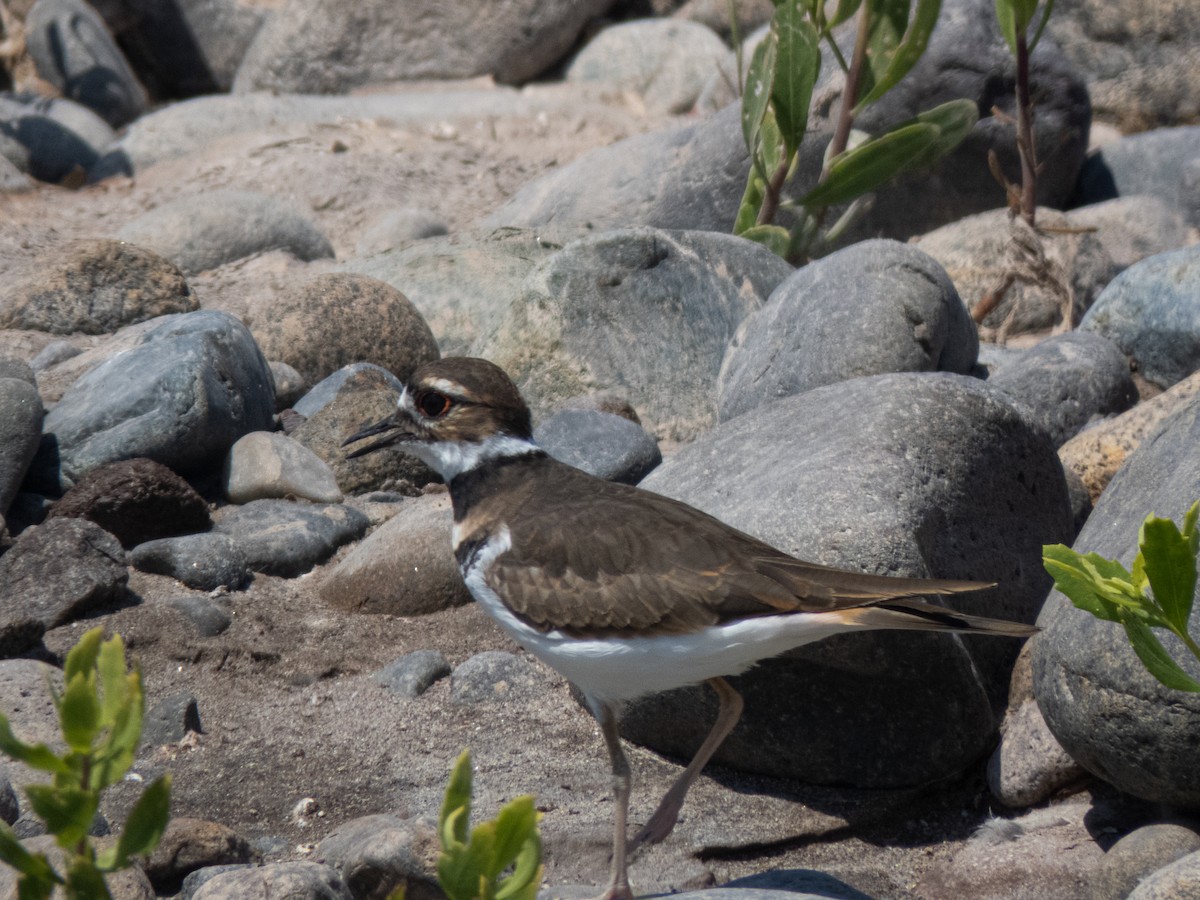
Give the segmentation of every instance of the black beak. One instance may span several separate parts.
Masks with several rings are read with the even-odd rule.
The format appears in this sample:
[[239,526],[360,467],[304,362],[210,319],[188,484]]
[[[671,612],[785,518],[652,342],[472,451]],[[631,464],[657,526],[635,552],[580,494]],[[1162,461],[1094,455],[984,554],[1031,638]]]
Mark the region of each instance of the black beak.
[[345,447],[367,438],[382,434],[386,436],[379,440],[354,450],[346,455],[346,459],[353,459],[390,446],[413,439],[416,435],[407,418],[396,412],[381,420],[360,430],[343,441],[341,446]]

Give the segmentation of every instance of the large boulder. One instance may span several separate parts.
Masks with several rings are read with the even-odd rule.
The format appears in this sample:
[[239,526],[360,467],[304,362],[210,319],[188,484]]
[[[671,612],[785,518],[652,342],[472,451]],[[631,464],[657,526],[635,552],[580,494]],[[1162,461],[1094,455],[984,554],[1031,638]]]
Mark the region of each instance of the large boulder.
[[[1056,591],[1048,599],[1038,622],[1043,630],[1034,648],[1035,693],[1049,727],[1068,752],[1087,769],[1129,794],[1200,811],[1200,768],[1196,767],[1197,737],[1200,733],[1200,695],[1168,689],[1149,674],[1133,650],[1122,626],[1095,618],[1074,606]],[[1200,494],[1200,457],[1194,452],[1200,437],[1200,398],[1194,397],[1147,437],[1110,482],[1073,545],[1078,552],[1094,552],[1129,566],[1136,554],[1140,524],[1149,513],[1179,520]],[[1200,679],[1200,664],[1173,635],[1159,631],[1163,646],[1194,679]],[[1200,604],[1194,606],[1189,625],[1192,634],[1200,633]]]
[[[999,584],[986,592],[947,602],[964,612],[1032,622],[1050,583],[1040,564],[1042,544],[1070,538],[1072,521],[1065,481],[1053,447],[1043,434],[1026,423],[1002,394],[979,380],[944,373],[901,373],[854,379],[789,397],[724,423],[662,464],[641,486],[685,501],[800,558],[871,573],[975,579]],[[813,783],[881,787],[921,784],[960,770],[990,750],[1018,641],[904,631],[836,636],[764,662],[732,682],[747,700],[744,718],[716,756],[724,765]],[[699,687],[638,700],[625,718],[625,735],[664,753],[686,757],[696,749],[710,723],[714,705]]]

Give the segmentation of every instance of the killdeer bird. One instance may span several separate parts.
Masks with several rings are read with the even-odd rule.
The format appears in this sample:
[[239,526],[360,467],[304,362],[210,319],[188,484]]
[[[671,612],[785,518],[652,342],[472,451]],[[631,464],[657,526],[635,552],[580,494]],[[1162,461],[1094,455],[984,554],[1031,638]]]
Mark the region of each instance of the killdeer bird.
[[[630,486],[604,481],[552,459],[533,443],[530,412],[514,384],[500,368],[482,359],[444,358],[415,370],[392,415],[346,439],[345,446],[375,436],[379,439],[348,454],[352,458],[395,444],[433,467],[449,486],[453,509],[452,545],[464,580],[473,596],[521,646],[579,686],[600,726],[612,765],[615,815],[611,876],[603,900],[631,900],[626,853],[638,844],[662,841],[673,829],[689,787],[739,719],[743,701],[723,676],[739,674],[760,660],[837,633],[876,629],[938,630],[1022,637],[1036,630],[1026,625],[959,614],[919,597],[988,588],[979,582],[882,577],[843,571],[798,560],[686,504]],[[631,772],[619,738],[618,719],[621,704],[640,696],[702,682],[710,684],[721,701],[715,726],[643,828],[627,843],[626,830]]]

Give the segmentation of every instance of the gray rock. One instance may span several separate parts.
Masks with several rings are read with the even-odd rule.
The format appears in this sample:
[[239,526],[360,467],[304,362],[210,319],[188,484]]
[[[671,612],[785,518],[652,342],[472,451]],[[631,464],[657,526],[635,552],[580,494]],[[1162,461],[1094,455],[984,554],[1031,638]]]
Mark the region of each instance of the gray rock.
[[355,246],[355,255],[362,257],[388,251],[410,242],[448,234],[448,228],[444,221],[427,210],[412,208],[401,208],[384,213],[364,229]]
[[[7,717],[15,735],[25,743],[43,743],[59,748],[62,742],[59,716],[53,700],[53,692],[63,690],[63,670],[43,662],[30,659],[0,659],[0,708]],[[21,768],[21,764],[6,759],[5,767],[12,777],[22,784],[29,770]]]
[[656,440],[639,425],[619,416],[595,410],[562,410],[542,423],[534,431],[535,441],[554,458],[601,478],[635,485],[663,460]]
[[20,815],[18,798],[7,773],[0,773],[0,820],[11,826],[16,822]]
[[414,0],[402,9],[384,0],[332,3],[325,0],[290,0],[285,9],[266,23],[248,49],[234,83],[235,93],[264,89],[297,93],[344,93],[360,85],[401,80],[466,78],[488,74],[505,83],[520,83],[550,68],[568,51],[587,22],[604,11],[612,0],[538,2],[531,0],[496,5],[482,0],[453,4]]
[[437,874],[433,863],[439,852],[439,842],[435,826],[430,821],[405,819],[381,814],[354,819],[336,828],[318,844],[315,853],[316,858],[339,872],[354,897],[385,897],[398,888],[404,889],[404,896],[418,900],[439,900],[444,896],[437,883]]
[[[225,632],[232,623],[232,616],[226,609],[205,597],[191,594],[167,599],[164,603],[178,611],[194,625],[197,633],[205,637],[214,637]],[[239,582],[227,586],[237,587]],[[202,589],[198,585],[188,585]],[[236,559],[241,560],[240,553]],[[246,571],[243,564],[242,571]]]
[[205,883],[222,874],[239,870],[247,870],[253,867],[249,864],[225,864],[227,865],[208,866],[191,872],[184,878],[180,888],[179,900],[194,900],[196,894]]
[[[1200,772],[1195,765],[1195,741],[1200,721],[1200,695],[1166,689],[1145,670],[1119,624],[1096,619],[1054,591],[1047,600],[1037,622],[1043,630],[1034,649],[1035,694],[1049,727],[1066,750],[1085,768],[1129,794],[1182,807],[1200,809]],[[1200,493],[1200,461],[1193,449],[1200,438],[1200,399],[1194,396],[1140,444],[1110,482],[1073,545],[1081,552],[1094,552],[1130,565],[1136,553],[1139,528],[1148,513],[1179,520]],[[1200,678],[1200,665],[1170,633],[1159,631],[1163,646],[1193,678]],[[1190,617],[1193,634],[1200,623],[1199,604]]]
[[94,522],[116,537],[126,549],[157,539],[207,530],[211,523],[207,503],[188,483],[169,469],[149,459],[139,458],[110,464],[89,471],[62,498],[50,512],[50,518],[65,517],[83,518]]
[[107,123],[85,107],[66,99],[39,98],[33,95],[0,96],[0,123],[5,124],[0,137],[0,152],[19,170],[41,181],[56,183],[68,179],[82,180],[83,175],[100,159],[103,152],[114,140],[115,135]]
[[366,516],[354,509],[340,505],[326,505],[266,499],[223,510],[214,525],[214,531],[228,535],[240,546],[248,566],[254,571],[288,578],[302,574],[329,557],[341,545],[361,537],[369,525]]
[[125,567],[125,555],[116,539],[98,526],[83,519],[53,519],[22,534],[13,547],[0,558],[0,610],[4,610],[0,633],[5,655],[13,655],[35,644],[41,637],[41,629],[49,629],[77,620],[98,609],[114,604],[125,597],[128,574]]
[[29,366],[36,373],[81,354],[83,350],[66,340],[58,340],[49,344],[37,353],[30,361]]
[[1075,227],[1096,229],[1095,235],[1109,255],[1118,271],[1122,270],[1147,257],[1183,247],[1191,242],[1189,228],[1180,210],[1160,197],[1148,194],[1133,194],[1074,209],[1070,214],[1070,221]]
[[42,445],[33,467],[38,469],[37,485],[65,489],[93,468],[122,459],[146,457],[184,474],[216,465],[241,435],[272,427],[274,400],[270,370],[247,329],[235,318],[214,310],[162,317],[139,336],[132,349],[108,359],[76,380],[46,417]]
[[726,352],[718,382],[719,415],[722,422],[780,398],[859,376],[904,371],[947,371],[967,374],[975,364],[979,344],[975,326],[949,277],[933,258],[916,248],[892,241],[869,241],[846,248],[793,272],[771,295],[766,305],[743,321]]
[[290,900],[354,900],[354,896],[335,869],[313,862],[300,861],[273,863],[259,867],[235,869],[221,873],[206,881],[193,895],[193,900],[274,900],[281,897]]
[[[1052,287],[1018,278],[1011,284],[1000,303],[984,319],[982,324],[1010,336],[1068,327],[1063,325],[1064,312],[1069,312],[1069,325],[1074,325],[1117,271],[1098,237],[1075,226],[1074,222],[1055,210],[1038,209],[1037,225],[1050,229],[1038,233],[1048,268],[1059,276],[1071,293],[1068,304]],[[920,237],[918,246],[942,264],[969,309],[974,309],[987,294],[994,290],[1008,267],[1008,246],[1015,229],[1019,236],[1026,230],[1022,220],[1013,220],[1006,209],[993,209],[946,225]]]
[[451,675],[451,699],[455,704],[470,705],[518,701],[538,696],[546,690],[546,676],[525,658],[508,652],[496,650],[477,653],[466,660],[454,669]]
[[401,697],[414,698],[421,695],[435,682],[451,674],[451,666],[443,655],[437,650],[422,650],[409,653],[388,664],[374,674],[374,679]]
[[241,586],[249,574],[247,562],[237,543],[224,534],[210,532],[150,541],[135,547],[130,554],[130,563],[140,571],[173,577],[192,589],[210,591],[222,587],[235,589]]
[[99,115],[115,129],[127,124],[145,111],[148,104],[146,95],[98,13],[83,0],[36,0],[25,19],[27,47],[39,74],[62,92],[63,96],[80,103]]
[[[598,229],[636,225],[721,231],[730,230],[743,194],[749,163],[740,125],[740,104],[734,103],[705,121],[674,130],[634,137],[591,152],[529,184],[484,220],[486,225],[530,227],[587,223]],[[943,102],[965,97],[976,101],[981,110],[1013,110],[1013,60],[998,31],[989,0],[955,0],[945,3],[926,52],[904,80],[858,119],[855,126],[874,134]],[[1011,181],[1020,178],[1011,125],[985,115],[959,147],[928,170],[905,175],[876,193],[874,208],[846,236],[843,243],[879,236],[903,239],[1005,202],[987,166],[988,151],[994,151]],[[1031,58],[1031,75],[1038,98],[1036,128],[1040,157],[1047,164],[1039,181],[1039,203],[1060,207],[1071,191],[1085,151],[1090,115],[1085,84],[1068,68],[1049,40],[1041,42]],[[836,110],[840,86],[831,79],[818,90],[806,140],[802,144],[793,191],[801,193],[817,180],[833,128],[827,111]]]
[[732,881],[720,887],[684,891],[680,896],[695,900],[807,900],[821,898],[832,900],[872,900],[872,898],[830,874],[808,869],[774,870]]
[[445,355],[464,355],[479,336],[490,332],[499,324],[512,302],[520,295],[521,284],[537,264],[562,247],[533,230],[502,228],[463,232],[421,240],[363,259],[352,259],[342,264],[342,269],[380,279],[403,291],[425,318]]
[[650,113],[685,113],[694,106],[707,82],[718,69],[724,67],[736,85],[736,74],[732,51],[708,26],[684,20],[643,19],[610,26],[597,33],[572,60],[565,72],[567,81],[593,82],[640,95]]
[[989,379],[989,383],[1007,393],[1029,413],[1031,423],[1044,429],[1056,448],[1061,446],[1092,421],[1130,409],[1138,399],[1137,390],[1130,373],[1128,360],[1112,342],[1094,333],[1080,331],[1051,337],[1025,352],[1018,360]]
[[112,240],[83,240],[35,256],[19,269],[0,309],[0,327],[40,330],[58,334],[108,334],[130,324],[169,314],[195,311],[199,304],[178,268],[161,256],[131,244]]
[[494,333],[478,342],[472,354],[492,359],[512,376],[535,411],[551,408],[571,397],[591,391],[617,391],[646,413],[647,430],[660,439],[688,440],[703,431],[716,419],[715,385],[725,347],[741,320],[760,305],[791,268],[761,246],[731,235],[665,232],[654,229],[627,229],[573,241],[529,274],[520,296]]
[[230,449],[222,474],[223,492],[230,501],[239,504],[266,498],[283,498],[291,496],[320,503],[337,503],[343,499],[332,470],[323,460],[303,445],[283,434],[263,431],[242,436]]
[[[162,892],[174,892],[188,873],[210,866],[252,862],[253,852],[247,840],[239,833],[216,822],[186,817],[173,817],[160,842],[145,863],[145,870],[154,885]],[[282,891],[278,894],[241,895],[247,898],[255,896],[291,897],[309,896]],[[203,890],[195,896],[205,896]],[[233,896],[226,894],[218,894],[214,896]]]
[[1132,893],[1128,895],[1128,900],[1186,900],[1200,892],[1200,851],[1190,854],[1166,866],[1144,879]]
[[[943,373],[886,375],[855,379],[790,397],[723,424],[669,458],[641,486],[682,500],[803,559],[870,572],[997,581],[998,589],[948,603],[964,612],[1031,622],[1050,582],[1041,567],[1042,546],[1071,535],[1070,509],[1060,465],[1046,437],[1025,423],[1003,394],[974,379]],[[917,784],[961,769],[988,751],[997,725],[992,709],[1006,694],[1017,641],[983,638],[962,640],[940,634],[874,632],[825,640],[763,663],[734,681],[747,700],[743,720],[716,756],[724,765],[816,783],[879,787]],[[715,703],[698,688],[637,701],[624,719],[628,737],[670,755],[688,757],[710,725]]]
[[0,517],[6,513],[17,494],[26,472],[37,451],[41,436],[44,410],[36,387],[22,379],[0,376]]
[[16,163],[9,157],[9,153],[19,159],[27,160],[27,155],[22,147],[13,139],[0,137],[0,195],[8,195],[25,193],[34,189],[34,183]]
[[0,354],[0,379],[15,379],[36,387],[37,381],[32,365],[17,357]]
[[1147,258],[1122,272],[1103,292],[1080,324],[1080,330],[1095,332],[1107,338],[1136,361],[1143,377],[1166,389],[1200,368],[1200,246],[1193,246]]
[[198,733],[202,731],[198,702],[195,696],[186,692],[178,692],[162,698],[156,702],[146,711],[141,739],[142,747],[151,747],[180,741],[190,732]]
[[1158,823],[1140,827],[1125,835],[1110,848],[1092,876],[1089,900],[1126,900],[1142,881],[1164,867],[1190,854],[1200,851],[1200,835],[1193,828],[1174,823]]
[[[429,468],[396,447],[385,448],[361,458],[347,459],[348,450],[342,446],[346,439],[363,428],[394,412],[400,393],[395,377],[378,367],[364,365],[350,367],[349,377],[342,379],[332,400],[320,406],[307,420],[290,431],[290,435],[325,461],[333,471],[340,490],[348,495],[384,490],[413,495],[438,478]],[[322,383],[309,396],[327,394]],[[309,408],[308,396],[297,405]]]
[[118,238],[150,249],[170,260],[188,275],[202,272],[251,255],[271,250],[283,250],[302,260],[333,258],[334,252],[329,240],[307,214],[280,198],[249,191],[222,189],[168,201],[126,223],[117,233]]
[[325,578],[319,589],[321,598],[330,605],[348,612],[405,616],[425,614],[469,603],[471,598],[464,585],[451,546],[452,515],[448,495],[440,492],[407,501],[401,512],[352,549]]
[[290,408],[308,391],[310,384],[291,366],[281,361],[271,360],[269,364],[275,386],[276,402],[277,411]]
[[1072,201],[1073,205],[1085,206],[1114,198],[1138,194],[1148,194],[1159,197],[1181,211],[1190,224],[1200,227],[1200,208],[1193,194],[1191,204],[1183,205],[1186,170],[1200,155],[1200,126],[1165,128],[1127,136],[1107,144],[1089,157],[1079,174],[1079,181]]
[[346,273],[324,273],[278,294],[252,304],[248,325],[266,356],[292,365],[310,383],[316,383],[346,365],[362,362],[377,364],[405,381],[416,367],[439,356],[438,345],[428,325],[405,295],[386,283],[366,276]]
[[357,363],[345,366],[324,378],[319,382],[292,406],[293,410],[306,418],[314,415],[333,401],[347,382],[365,376],[395,391],[397,398],[404,388],[404,383],[386,369],[371,363]]
[[1006,717],[1001,741],[989,759],[987,770],[988,787],[992,795],[1005,806],[1012,808],[1027,808],[1044,801],[1061,788],[1080,779],[1085,774],[1053,736],[1045,722],[1035,700],[1028,698]]

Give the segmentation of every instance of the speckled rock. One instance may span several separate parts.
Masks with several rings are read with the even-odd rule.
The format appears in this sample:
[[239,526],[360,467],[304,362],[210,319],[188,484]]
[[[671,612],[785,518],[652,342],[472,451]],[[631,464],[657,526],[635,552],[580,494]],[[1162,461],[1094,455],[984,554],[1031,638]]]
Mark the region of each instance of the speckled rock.
[[18,492],[25,474],[37,451],[41,435],[44,410],[36,386],[23,379],[0,376],[0,517],[3,517]]
[[335,869],[311,861],[273,863],[260,867],[238,868],[224,872],[203,883],[193,896],[193,900],[275,900],[280,897],[289,900],[353,900],[353,895]]
[[451,666],[442,654],[435,650],[419,650],[407,654],[388,664],[373,674],[374,679],[403,698],[413,698],[421,695],[435,682],[451,674]]
[[146,873],[158,890],[176,890],[186,875],[204,866],[251,862],[253,853],[248,842],[243,836],[219,823],[186,817],[176,817],[171,819],[161,841],[146,863]]
[[354,897],[384,897],[401,887],[405,896],[414,900],[439,900],[444,896],[437,884],[436,863],[440,850],[436,828],[430,819],[401,819],[393,815],[378,814],[355,819],[338,826],[317,845],[314,858],[338,870]]
[[214,531],[228,535],[238,544],[250,568],[254,571],[286,577],[293,577],[304,573],[333,554],[339,546],[362,536],[369,524],[367,517],[357,510],[340,504],[321,504],[264,499],[236,507],[227,507],[220,511],[213,527]]
[[1181,858],[1146,877],[1128,897],[1128,900],[1188,900],[1200,892],[1200,850]]
[[130,554],[130,563],[140,571],[173,577],[185,585],[197,590],[211,591],[222,587],[233,589],[241,586],[249,574],[247,562],[237,543],[227,535],[213,532],[149,541],[134,547]]
[[454,669],[451,675],[451,698],[454,703],[465,705],[512,702],[546,691],[546,675],[525,657],[498,650],[477,653],[466,660]]
[[1109,849],[1091,879],[1089,900],[1126,900],[1139,885],[1159,870],[1188,855],[1200,851],[1200,834],[1192,827],[1182,824],[1164,822],[1140,827],[1125,835]]

